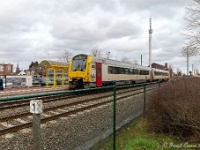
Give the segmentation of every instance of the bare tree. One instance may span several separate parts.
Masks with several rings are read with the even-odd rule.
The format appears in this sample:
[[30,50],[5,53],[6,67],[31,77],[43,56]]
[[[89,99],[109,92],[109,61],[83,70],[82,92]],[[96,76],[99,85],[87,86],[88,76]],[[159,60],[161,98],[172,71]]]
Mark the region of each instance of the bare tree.
[[187,58],[187,76],[189,72],[189,58],[198,54],[200,49],[200,33],[199,35],[200,29],[200,0],[193,0],[194,2],[194,4],[187,7],[186,8],[186,16],[185,18],[186,22],[186,26],[184,34],[185,38],[185,41],[184,46],[182,50],[182,54]]
[[105,51],[103,52],[99,50],[96,48],[92,50],[92,55],[95,56],[105,58],[110,59],[112,56],[110,51]]
[[74,54],[69,51],[70,50],[65,50],[64,54],[60,57],[59,58],[60,61],[62,62],[66,62],[66,64],[69,64],[69,62],[73,55]]
[[101,57],[102,53],[100,50],[99,51],[97,46],[96,48],[92,49],[91,53],[93,57],[94,56],[97,57]]
[[138,65],[139,65],[138,61],[136,60],[132,60],[131,63]]
[[123,57],[122,56],[121,61],[127,63],[131,63],[129,58],[125,57]]
[[137,60],[131,59],[130,61],[130,59],[126,57],[122,57],[121,60],[123,62],[128,63],[137,64],[138,66],[138,64]]

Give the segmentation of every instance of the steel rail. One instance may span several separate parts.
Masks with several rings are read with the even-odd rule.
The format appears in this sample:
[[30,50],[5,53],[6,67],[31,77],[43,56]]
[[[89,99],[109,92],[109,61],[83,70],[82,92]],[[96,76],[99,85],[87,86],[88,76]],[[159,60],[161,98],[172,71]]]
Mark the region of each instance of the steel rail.
[[[80,108],[78,108],[74,110],[69,111],[54,115],[47,117],[41,118],[41,123],[43,123],[43,124],[49,121],[51,121],[59,118],[65,116],[65,117],[70,115],[73,114],[87,110],[110,103],[114,102],[112,101],[114,100],[109,100],[107,101],[106,101],[94,104],[88,106],[84,106]],[[23,129],[28,128],[32,126],[32,122],[28,122],[26,123],[22,123],[24,124],[14,126],[1,130],[0,131],[0,135],[3,135],[9,133],[18,131]],[[133,95],[133,93],[123,96],[117,96],[117,101],[123,100],[124,99],[128,97],[132,97],[136,95],[141,94],[144,92],[142,91],[135,93]],[[147,90],[148,91],[154,90],[156,88]],[[88,102],[90,101],[92,100],[88,100]],[[45,111],[49,111],[48,109]],[[112,96],[113,95],[109,96],[112,97]],[[97,100],[96,97],[95,100]],[[59,108],[60,107],[56,108],[59,109]],[[108,98],[107,95],[106,97]],[[72,105],[71,103],[70,105]],[[66,105],[65,107],[67,107]]]
[[[112,89],[115,87],[113,86],[107,86],[105,87],[99,87],[87,89],[76,90],[70,91],[62,91],[52,92],[44,93],[36,94],[24,95],[18,96],[2,97],[0,98],[0,102],[10,101],[15,100],[20,100],[29,98],[44,97],[42,96],[56,95],[63,94],[72,93],[81,92],[92,91],[104,89]],[[161,83],[159,82],[151,82],[149,83],[136,84],[132,85],[120,86],[116,86],[117,89],[128,88],[134,87],[138,87],[146,85],[151,85]]]
[[[82,103],[94,101],[98,99],[105,98],[109,96],[112,96],[112,92],[111,94],[109,94],[102,96],[98,96],[93,98],[89,100],[79,101],[66,104],[62,105],[64,104],[56,106],[44,109],[43,111],[46,112],[58,109],[65,107],[69,107],[75,105],[82,104]],[[1,118],[0,119],[1,122],[10,121],[8,120],[15,119],[20,117],[24,117],[32,114],[29,112],[24,112],[16,115],[10,116],[9,116]],[[141,88],[139,89],[130,90],[130,91],[134,92],[132,91],[137,91],[143,89]],[[119,92],[121,93],[117,93],[120,94],[124,92]],[[80,96],[75,96],[78,97],[82,97]],[[127,90],[126,92],[128,92]]]

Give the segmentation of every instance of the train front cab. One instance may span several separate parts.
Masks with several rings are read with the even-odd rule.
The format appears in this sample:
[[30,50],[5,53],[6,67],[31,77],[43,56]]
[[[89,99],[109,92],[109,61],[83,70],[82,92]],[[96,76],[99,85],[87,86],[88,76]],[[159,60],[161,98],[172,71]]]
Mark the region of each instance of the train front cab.
[[81,54],[73,57],[70,62],[68,75],[69,85],[69,89],[80,88],[87,88],[89,87],[90,77],[90,72],[91,60],[92,58],[90,56],[82,54]]
[[102,86],[102,63],[100,62],[94,62],[95,68],[92,69],[95,69],[93,73],[94,77],[95,77],[93,83],[91,83],[91,81],[92,61],[93,57],[88,55],[81,54],[73,57],[70,62],[68,75],[69,85],[69,89],[73,89],[77,88],[81,89],[84,88],[86,89],[92,87],[98,87]]

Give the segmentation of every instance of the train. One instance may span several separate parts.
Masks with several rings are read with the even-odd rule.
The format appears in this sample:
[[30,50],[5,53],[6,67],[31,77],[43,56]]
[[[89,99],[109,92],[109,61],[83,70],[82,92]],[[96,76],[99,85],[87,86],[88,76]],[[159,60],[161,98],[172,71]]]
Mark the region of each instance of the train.
[[159,69],[151,68],[147,66],[143,66],[129,63],[119,61],[105,58],[100,58],[89,55],[83,54],[79,54],[71,58],[69,63],[68,74],[69,89],[73,89],[77,88],[81,89],[83,88],[85,89],[93,87],[109,86],[116,85],[125,85],[141,83],[156,81],[165,81],[169,80],[170,75],[168,70],[163,70]]

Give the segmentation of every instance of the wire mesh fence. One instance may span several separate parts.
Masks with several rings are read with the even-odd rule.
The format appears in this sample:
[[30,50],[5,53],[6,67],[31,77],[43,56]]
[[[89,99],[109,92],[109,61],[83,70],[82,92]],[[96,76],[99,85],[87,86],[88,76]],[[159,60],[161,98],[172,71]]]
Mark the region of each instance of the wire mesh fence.
[[[3,131],[3,129],[8,128],[7,133],[0,132],[1,133],[0,140],[0,149],[42,149],[55,150],[57,149],[78,150],[97,149],[102,146],[101,141],[109,136],[113,136],[113,148],[115,150],[116,130],[120,128],[142,114],[145,107],[145,89],[143,85],[135,86],[116,87],[114,86],[109,87],[95,88],[83,90],[78,90],[54,93],[53,95],[49,94],[41,96],[40,99],[43,102],[42,113],[38,113],[34,114],[30,113],[30,99],[18,101],[10,108],[4,109],[3,104],[8,105],[6,102],[1,102],[0,130]],[[10,134],[11,126],[15,129]],[[38,100],[38,96],[36,99],[32,98],[31,100]],[[38,109],[35,105],[33,109]],[[25,124],[24,128],[21,124]],[[13,116],[12,119],[8,117]],[[33,122],[35,123],[33,127]],[[4,128],[3,127],[4,122]]]

